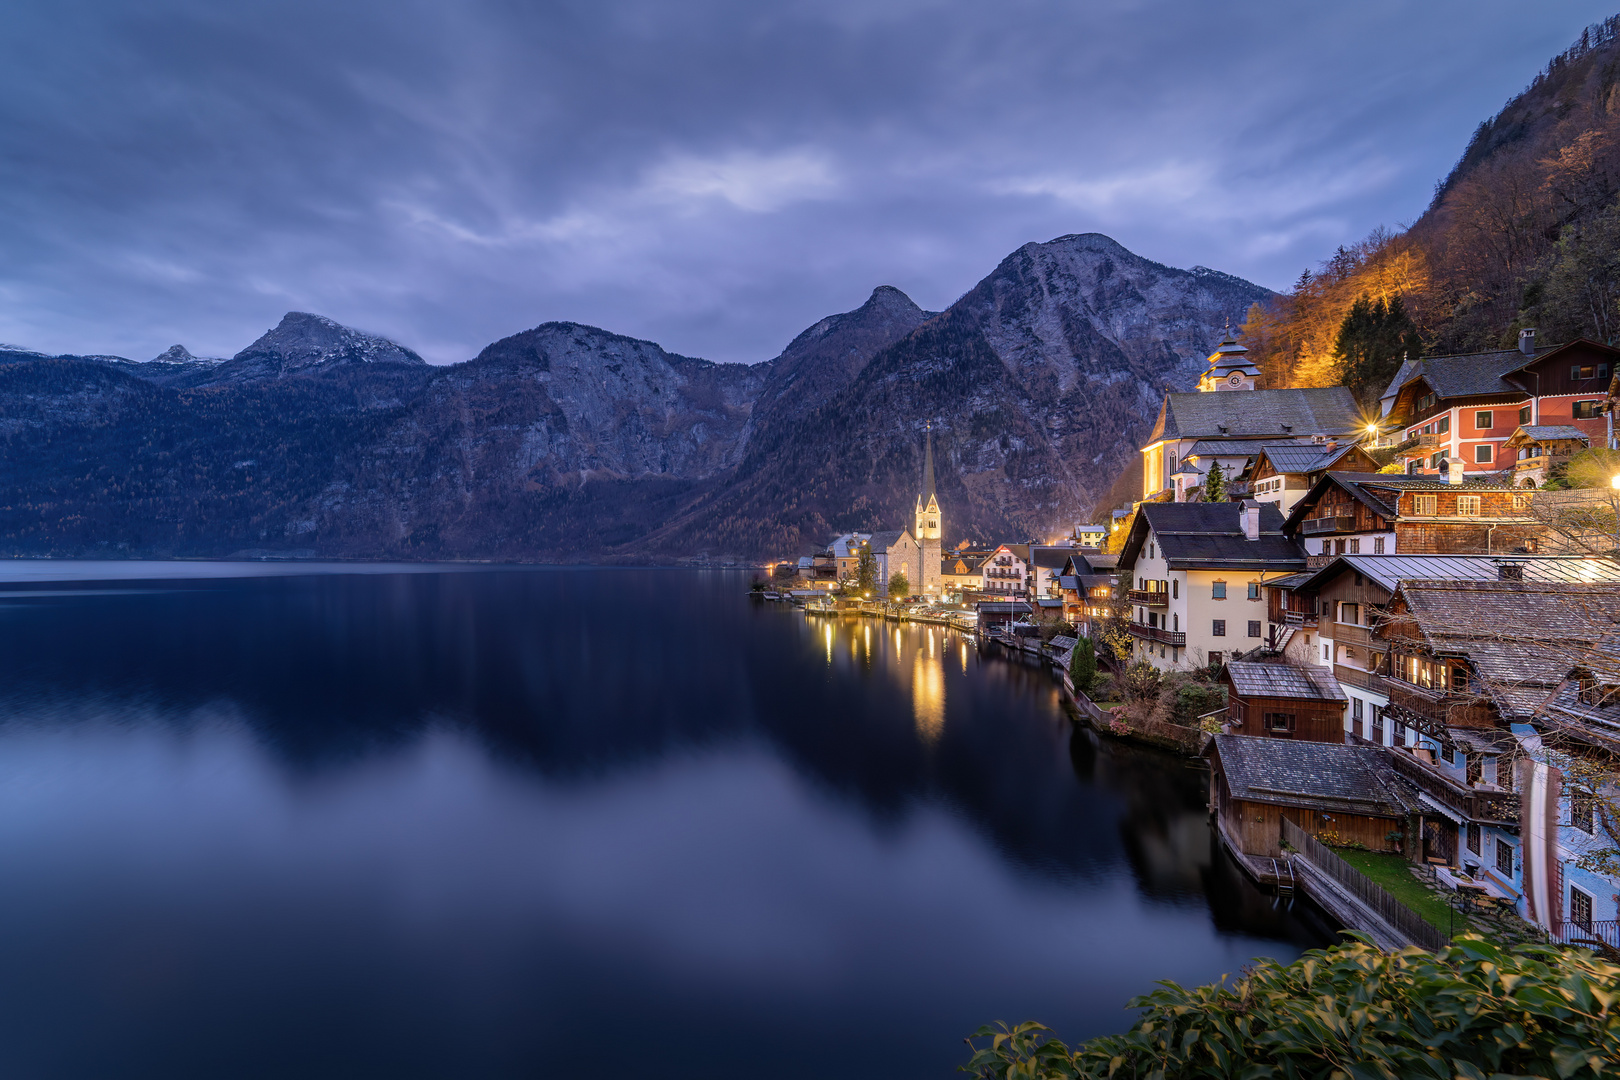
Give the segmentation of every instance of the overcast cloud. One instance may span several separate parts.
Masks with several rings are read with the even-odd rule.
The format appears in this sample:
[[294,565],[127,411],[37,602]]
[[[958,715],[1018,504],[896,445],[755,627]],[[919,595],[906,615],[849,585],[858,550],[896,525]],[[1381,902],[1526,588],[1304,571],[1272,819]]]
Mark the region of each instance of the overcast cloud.
[[1297,3],[836,0],[320,2],[13,0],[0,13],[0,340],[51,351],[112,352],[144,360],[177,341],[200,354],[233,354],[293,308],[391,336],[439,363],[469,358],[489,341],[554,318],[587,322],[715,360],[764,360],[819,317],[859,305],[876,284],[895,284],[927,308],[945,307],[1021,244],[1073,232],[1104,231],[1134,251],[1174,266],[1208,265],[1280,289],[1339,244],[1416,217],[1474,129],[1614,2]]

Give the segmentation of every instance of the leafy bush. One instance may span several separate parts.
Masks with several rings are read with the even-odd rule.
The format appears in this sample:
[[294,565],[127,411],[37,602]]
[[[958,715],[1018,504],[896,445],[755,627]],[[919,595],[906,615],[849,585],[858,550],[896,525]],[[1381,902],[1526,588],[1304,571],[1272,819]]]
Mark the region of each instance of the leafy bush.
[[1186,726],[1194,725],[1201,715],[1223,708],[1227,702],[1224,688],[1186,679],[1176,688],[1170,710],[1170,718],[1172,722]]
[[1116,681],[1127,698],[1133,701],[1152,700],[1158,697],[1161,687],[1161,672],[1151,664],[1145,661],[1139,661],[1130,665]]
[[1434,955],[1413,948],[1389,955],[1362,940],[1308,953],[1288,966],[1264,959],[1229,987],[1226,981],[1189,990],[1173,983],[1128,1005],[1146,1011],[1125,1034],[1095,1038],[1072,1050],[1035,1023],[981,1028],[972,1038],[988,1040],[961,1070],[984,1080],[1077,1080],[1090,1077],[1120,1080],[1287,1077],[1293,1080],[1476,1080],[1529,1076],[1575,1080],[1620,1076],[1620,968],[1582,951],[1540,946],[1500,947],[1470,934]]

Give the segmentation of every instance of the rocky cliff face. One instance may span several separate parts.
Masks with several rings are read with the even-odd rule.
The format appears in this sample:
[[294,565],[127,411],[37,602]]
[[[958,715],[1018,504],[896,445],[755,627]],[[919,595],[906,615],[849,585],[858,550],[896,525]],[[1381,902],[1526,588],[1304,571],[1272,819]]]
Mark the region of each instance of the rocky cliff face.
[[793,551],[843,529],[909,523],[920,475],[923,425],[934,423],[940,493],[949,540],[1026,538],[1066,530],[1102,495],[1148,431],[1165,389],[1190,389],[1229,320],[1235,324],[1267,290],[1216,271],[1172,269],[1136,256],[1104,235],[1085,234],[1024,246],[949,309],[875,355],[837,394],[787,427],[753,443],[734,477],[645,542],[672,550]]
[[663,559],[701,553],[755,556],[801,551],[840,528],[907,524],[919,479],[922,424],[933,421],[949,538],[1026,538],[1069,523],[1098,494],[1150,424],[1163,388],[1188,388],[1222,330],[1266,291],[1214,271],[1179,271],[1137,257],[1104,236],[1086,235],[1024,246],[945,313],[925,313],[895,288],[878,288],[861,308],[817,322],[774,359],[757,365],[715,364],[576,323],[549,323],[495,342],[469,362],[435,369],[407,348],[309,314],[294,313],[228,362],[199,360],[178,346],[144,365],[112,357],[54,357],[0,349],[0,453],[19,466],[0,479],[0,546],[15,552],[227,555],[244,549],[370,556],[542,559]]

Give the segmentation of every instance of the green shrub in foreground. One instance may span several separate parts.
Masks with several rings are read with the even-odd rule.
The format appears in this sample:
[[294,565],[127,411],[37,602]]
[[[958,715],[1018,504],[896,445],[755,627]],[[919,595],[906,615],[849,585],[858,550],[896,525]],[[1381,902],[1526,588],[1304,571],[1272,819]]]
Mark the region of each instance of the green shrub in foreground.
[[1412,949],[1389,955],[1362,940],[1307,953],[1289,966],[1262,960],[1236,982],[1185,989],[1174,983],[1128,1004],[1146,1011],[1126,1034],[1095,1038],[1071,1050],[1036,1023],[981,1028],[973,1037],[974,1056],[961,1071],[996,1080],[1248,1078],[1498,1080],[1530,1076],[1561,1080],[1620,1076],[1620,969],[1585,952],[1533,946],[1506,949],[1469,934],[1435,955]]

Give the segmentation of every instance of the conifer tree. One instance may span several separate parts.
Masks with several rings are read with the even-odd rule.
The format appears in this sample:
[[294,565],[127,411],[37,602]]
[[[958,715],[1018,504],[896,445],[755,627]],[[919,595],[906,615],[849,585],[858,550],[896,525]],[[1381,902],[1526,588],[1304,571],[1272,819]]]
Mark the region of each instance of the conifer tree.
[[877,562],[869,544],[863,543],[858,554],[856,570],[856,589],[864,597],[868,597],[877,591]]
[[1204,484],[1205,494],[1204,492],[1205,501],[1212,502],[1223,502],[1227,500],[1224,475],[1218,461],[1212,463]]
[[1416,327],[1399,295],[1373,300],[1365,294],[1356,300],[1342,322],[1335,345],[1335,357],[1342,366],[1343,384],[1351,389],[1361,403],[1370,406],[1378,399],[1398,371],[1403,358],[1417,359],[1421,354],[1423,346]]
[[903,571],[896,571],[890,578],[888,584],[888,595],[890,599],[900,599],[909,596],[910,591],[909,580]]
[[1093,640],[1088,636],[1082,636],[1071,652],[1069,674],[1077,692],[1089,695],[1095,681],[1097,672],[1097,664]]

